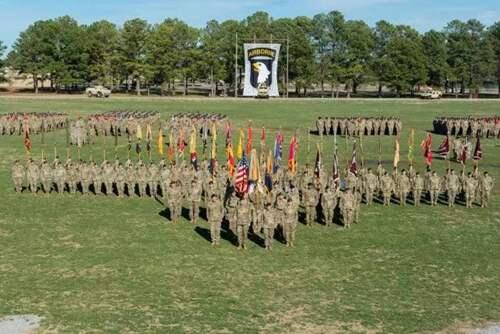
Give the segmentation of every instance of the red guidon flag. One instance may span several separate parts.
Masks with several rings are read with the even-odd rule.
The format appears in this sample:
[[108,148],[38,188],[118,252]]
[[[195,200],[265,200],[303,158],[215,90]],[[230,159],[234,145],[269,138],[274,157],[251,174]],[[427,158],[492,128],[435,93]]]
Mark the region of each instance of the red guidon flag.
[[296,173],[297,169],[296,157],[297,155],[298,144],[296,135],[294,135],[291,140],[290,142],[288,160],[288,168],[290,172]]
[[31,153],[32,147],[32,143],[29,132],[29,129],[24,131],[24,146],[27,153]]
[[433,159],[431,147],[432,143],[432,135],[429,133],[428,133],[426,138],[422,141],[421,145],[420,145],[423,151],[424,158],[427,165],[430,166],[432,165],[432,159]]
[[449,136],[446,136],[445,138],[438,149],[437,153],[442,157],[445,158],[447,157],[450,151],[450,147]]

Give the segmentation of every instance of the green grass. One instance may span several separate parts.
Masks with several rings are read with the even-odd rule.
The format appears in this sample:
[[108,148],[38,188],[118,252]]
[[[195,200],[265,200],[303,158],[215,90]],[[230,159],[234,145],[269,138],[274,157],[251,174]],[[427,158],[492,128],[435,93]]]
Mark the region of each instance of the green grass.
[[[489,171],[497,179],[496,194],[489,209],[438,206],[434,207],[362,207],[361,224],[348,231],[299,225],[295,250],[277,243],[270,254],[253,242],[248,251],[240,252],[226,240],[215,250],[203,236],[209,224],[200,220],[196,227],[186,222],[173,226],[162,215],[163,205],[151,199],[121,199],[98,197],[14,194],[10,177],[10,166],[15,159],[24,157],[21,137],[0,137],[0,315],[32,313],[45,317],[41,332],[74,333],[237,333],[431,333],[463,323],[478,324],[487,321],[500,321],[500,241],[500,149],[493,140],[482,140],[484,156],[479,168]],[[44,99],[1,98],[0,113],[16,111],[62,111],[74,116],[125,108],[160,111],[163,116],[180,111],[222,112],[228,115],[237,128],[244,127],[251,118],[255,128],[285,128],[287,143],[291,132],[300,127],[300,164],[313,159],[317,137],[311,136],[311,151],[308,159],[306,128],[319,116],[379,115],[400,117],[405,123],[401,143],[402,165],[406,165],[408,129],[415,127],[417,145],[431,127],[433,117],[440,115],[500,115],[500,101],[477,102],[369,101],[335,101],[325,100],[269,101],[129,99],[91,100],[76,98]],[[378,141],[374,138],[364,138],[364,160],[373,167],[378,157]],[[64,153],[65,131],[47,134],[45,150],[52,159],[54,144]],[[112,153],[112,138],[81,150],[84,158],[91,154],[100,159],[103,145]],[[387,169],[391,167],[393,139],[386,137],[382,141]],[[338,138],[343,166],[352,148],[352,141],[346,148],[344,138]],[[325,164],[331,165],[332,138],[324,138]],[[34,157],[41,157],[40,137],[33,137]],[[441,172],[448,164],[435,160],[435,168]],[[125,142],[120,138],[120,156],[125,157]],[[417,168],[424,169],[423,158],[417,154]],[[442,136],[434,136],[434,147],[442,140]],[[273,130],[268,136],[268,145],[272,145]],[[256,145],[260,131],[255,131]]]

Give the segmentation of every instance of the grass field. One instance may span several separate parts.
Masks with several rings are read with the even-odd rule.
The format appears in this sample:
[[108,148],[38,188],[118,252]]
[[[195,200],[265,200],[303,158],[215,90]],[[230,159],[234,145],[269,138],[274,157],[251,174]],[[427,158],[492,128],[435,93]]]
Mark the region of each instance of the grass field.
[[[207,240],[208,224],[200,220],[196,226],[186,223],[173,226],[164,218],[162,205],[153,199],[122,199],[99,197],[15,194],[9,177],[12,161],[24,157],[21,137],[2,136],[0,142],[0,316],[14,314],[35,314],[45,317],[41,333],[417,333],[453,333],[464,326],[500,320],[500,149],[493,140],[482,140],[484,158],[480,163],[480,169],[489,171],[496,179],[496,194],[489,209],[437,206],[383,208],[379,203],[371,208],[362,207],[361,223],[348,231],[335,228],[299,226],[295,250],[277,244],[271,254],[253,241],[248,251],[239,251],[225,238],[220,248],[213,249]],[[437,102],[384,100],[346,101],[315,100],[281,101],[183,100],[123,98],[104,100],[89,100],[85,98],[0,98],[0,113],[19,111],[61,111],[75,116],[125,108],[160,111],[164,117],[179,111],[221,112],[227,114],[237,127],[244,127],[251,118],[256,129],[266,125],[269,146],[276,128],[284,127],[287,143],[293,130],[300,128],[300,164],[313,159],[317,137],[311,136],[311,152],[308,158],[306,129],[319,116],[379,115],[400,117],[405,123],[401,143],[402,166],[406,165],[408,129],[417,128],[417,146],[432,126],[432,119],[439,115],[500,115],[500,102]],[[64,156],[65,132],[61,131],[46,135],[46,151],[52,160],[54,144]],[[364,138],[364,160],[374,168],[378,155],[377,138]],[[113,139],[83,149],[82,156],[101,158],[103,145],[112,153]],[[394,140],[386,136],[382,142],[386,167],[391,168]],[[353,146],[339,137],[339,148],[343,166]],[[324,157],[326,166],[331,166],[332,138],[324,138]],[[33,137],[34,157],[41,157],[40,137]],[[434,166],[441,173],[447,164],[436,160]],[[424,170],[423,158],[417,153],[417,168]],[[121,140],[119,154],[125,158],[125,142]],[[442,140],[442,136],[434,136],[434,147]]]

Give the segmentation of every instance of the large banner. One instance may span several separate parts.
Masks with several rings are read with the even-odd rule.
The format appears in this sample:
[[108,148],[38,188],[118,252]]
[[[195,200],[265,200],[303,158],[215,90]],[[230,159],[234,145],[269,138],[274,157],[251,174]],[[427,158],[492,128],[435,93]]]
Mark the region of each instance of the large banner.
[[272,97],[279,96],[278,81],[278,61],[280,48],[280,44],[264,44],[255,43],[251,44],[244,44],[245,60],[245,78],[243,96],[270,96]]

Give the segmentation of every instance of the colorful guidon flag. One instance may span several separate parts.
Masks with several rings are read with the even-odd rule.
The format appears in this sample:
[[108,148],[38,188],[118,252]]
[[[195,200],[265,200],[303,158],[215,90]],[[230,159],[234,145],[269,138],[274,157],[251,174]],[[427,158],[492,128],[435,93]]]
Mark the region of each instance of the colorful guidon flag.
[[163,157],[164,151],[163,133],[161,127],[158,134],[157,144],[159,156]]
[[431,166],[433,157],[431,148],[432,142],[432,136],[429,132],[426,137],[422,142],[420,146],[421,146],[425,160],[427,166]]
[[349,166],[349,171],[355,175],[356,177],[358,174],[357,158],[356,141],[354,141],[352,156]]
[[473,159],[477,161],[482,159],[482,151],[480,142],[480,138],[478,136],[477,139],[473,155]]
[[274,158],[273,169],[273,173],[276,173],[280,167],[282,158],[282,149],[284,138],[280,131],[276,135],[274,146],[274,153],[273,151]]
[[446,136],[441,144],[438,149],[437,153],[444,159],[445,159],[448,157],[450,150],[450,145],[449,136]]
[[338,160],[337,147],[335,144],[333,163],[333,169],[332,173],[334,182],[337,184],[339,183],[340,179],[340,168]]
[[196,130],[194,126],[193,126],[190,139],[190,159],[191,163],[195,170],[198,170],[198,163],[196,145],[197,147],[196,140]]
[[231,177],[234,176],[236,169],[235,159],[233,149],[232,144],[233,143],[229,142],[226,148],[227,166],[229,174]]
[[297,137],[295,134],[291,139],[289,147],[288,164],[288,170],[292,172],[292,173],[296,173],[297,171],[297,158],[298,144]]
[[315,162],[314,173],[316,177],[319,177],[321,173],[322,168],[322,164],[320,146],[318,142],[317,147],[317,152]]
[[395,149],[393,163],[393,167],[397,168],[400,161],[400,149],[399,136],[395,141]]

